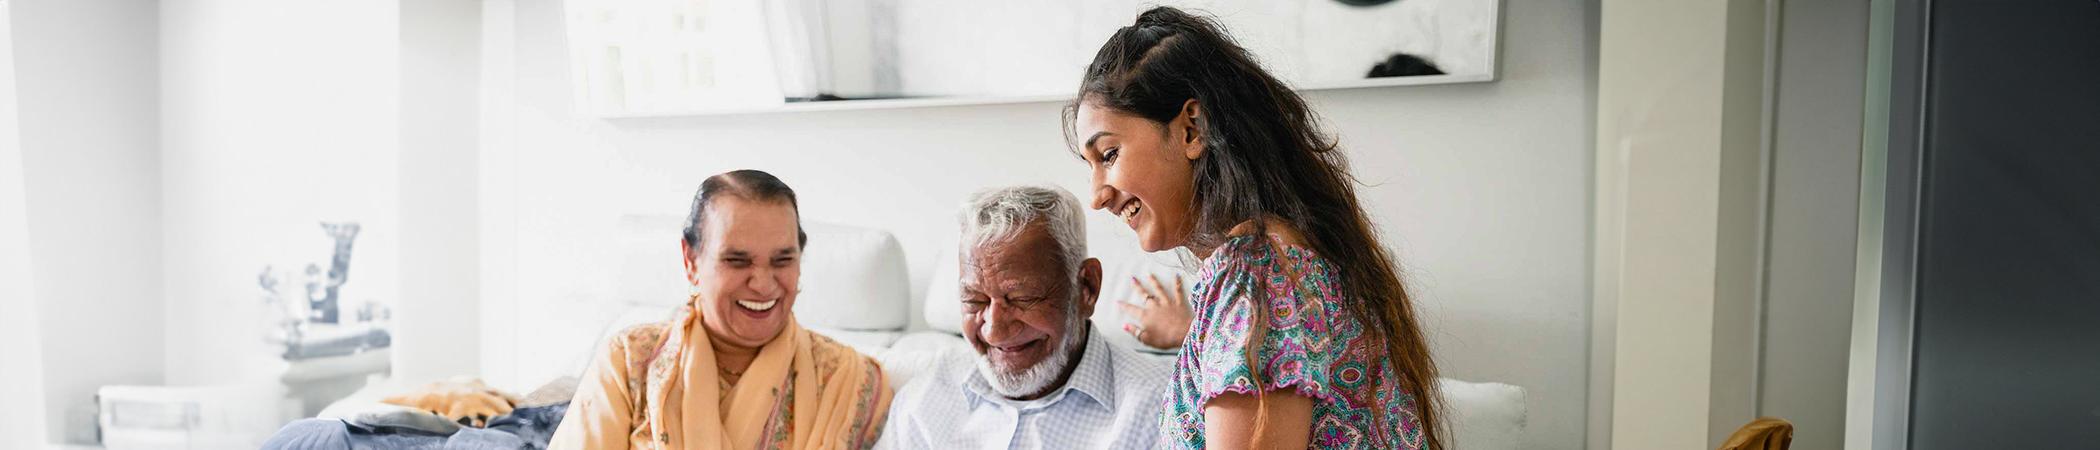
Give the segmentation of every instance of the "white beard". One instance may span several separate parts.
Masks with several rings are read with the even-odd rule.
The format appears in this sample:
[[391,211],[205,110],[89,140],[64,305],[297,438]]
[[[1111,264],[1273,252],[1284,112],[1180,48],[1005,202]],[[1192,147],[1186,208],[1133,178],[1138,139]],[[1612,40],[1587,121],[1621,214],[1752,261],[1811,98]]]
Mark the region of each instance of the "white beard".
[[979,355],[976,364],[978,371],[994,391],[1007,398],[1017,398],[1045,391],[1063,373],[1089,332],[1084,318],[1078,318],[1075,323],[1067,326],[1067,331],[1058,343],[1052,355],[1032,366],[1012,374],[995,369],[987,356]]

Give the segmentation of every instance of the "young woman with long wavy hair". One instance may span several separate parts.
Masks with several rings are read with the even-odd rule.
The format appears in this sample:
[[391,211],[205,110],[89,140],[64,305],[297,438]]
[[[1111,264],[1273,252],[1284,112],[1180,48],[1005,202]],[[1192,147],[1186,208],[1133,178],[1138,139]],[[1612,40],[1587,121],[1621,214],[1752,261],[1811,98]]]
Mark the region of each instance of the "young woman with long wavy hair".
[[[1382,245],[1357,196],[1343,156],[1299,95],[1266,71],[1214,21],[1168,7],[1151,8],[1107,40],[1084,73],[1081,91],[1063,115],[1069,140],[1091,171],[1092,207],[1118,215],[1134,229],[1147,252],[1184,248],[1202,260],[1191,290],[1176,293],[1155,282],[1147,291],[1148,302],[1186,302],[1191,317],[1184,332],[1152,330],[1178,337],[1181,347],[1161,422],[1163,445],[1169,448],[1377,448],[1442,449],[1449,446],[1440,415],[1437,374],[1421,324],[1390,252]],[[1142,341],[1148,329],[1135,328]]]

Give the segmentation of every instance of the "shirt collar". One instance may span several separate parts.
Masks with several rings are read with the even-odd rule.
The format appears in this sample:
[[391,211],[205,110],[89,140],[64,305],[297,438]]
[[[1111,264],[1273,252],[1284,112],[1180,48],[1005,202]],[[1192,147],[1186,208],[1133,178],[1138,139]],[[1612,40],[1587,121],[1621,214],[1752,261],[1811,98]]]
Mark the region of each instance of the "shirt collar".
[[[1063,397],[1073,392],[1080,394],[1106,409],[1114,409],[1115,397],[1113,365],[1113,351],[1107,340],[1089,320],[1086,325],[1087,335],[1081,354],[1074,361],[1078,366],[1064,385],[1054,389],[1043,398],[1031,401],[1020,401],[1003,398],[991,388],[989,383],[973,365],[965,385],[965,397],[971,401],[973,407],[982,402],[994,402],[1016,406],[1029,404],[1061,402]],[[981,359],[983,355],[972,355]]]

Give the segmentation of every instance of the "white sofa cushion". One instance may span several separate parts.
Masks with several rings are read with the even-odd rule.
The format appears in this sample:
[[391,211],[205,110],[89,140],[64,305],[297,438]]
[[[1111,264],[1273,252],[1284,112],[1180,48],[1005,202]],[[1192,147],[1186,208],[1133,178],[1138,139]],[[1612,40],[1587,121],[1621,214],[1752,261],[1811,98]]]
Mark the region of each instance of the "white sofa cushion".
[[681,260],[682,256],[678,244],[683,222],[683,216],[661,215],[625,215],[619,218],[617,243],[619,247],[616,259],[617,271],[611,274],[615,299],[618,303],[676,306],[684,303],[690,295]]
[[1519,448],[1527,418],[1526,391],[1521,387],[1500,383],[1476,383],[1445,378],[1439,380],[1446,404],[1446,422],[1458,449],[1511,450]]
[[813,329],[870,330],[897,331],[909,326],[910,277],[901,245],[890,233],[881,230],[824,223],[807,223],[805,228],[809,235],[809,242],[802,258],[800,292],[794,310],[797,318],[806,326]]
[[930,329],[955,334],[960,334],[961,312],[960,313],[959,259],[956,241],[952,239],[945,244],[929,250],[935,255],[935,263],[923,298],[922,311],[923,318]]

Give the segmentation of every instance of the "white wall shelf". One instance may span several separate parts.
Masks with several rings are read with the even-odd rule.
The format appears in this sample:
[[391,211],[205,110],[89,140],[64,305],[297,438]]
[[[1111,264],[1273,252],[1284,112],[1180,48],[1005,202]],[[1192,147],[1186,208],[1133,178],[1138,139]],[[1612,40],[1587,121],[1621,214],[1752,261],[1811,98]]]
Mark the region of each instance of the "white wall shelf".
[[[871,110],[1061,102],[1069,100],[1069,95],[1020,95],[1015,96],[949,97],[884,99],[805,102],[659,112],[637,112],[599,115],[598,118],[610,120],[716,116],[755,114]],[[1307,91],[1492,82],[1497,78],[1492,74],[1447,74],[1360,80],[1325,84],[1298,90]]]

